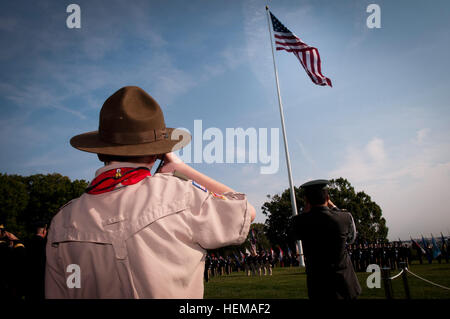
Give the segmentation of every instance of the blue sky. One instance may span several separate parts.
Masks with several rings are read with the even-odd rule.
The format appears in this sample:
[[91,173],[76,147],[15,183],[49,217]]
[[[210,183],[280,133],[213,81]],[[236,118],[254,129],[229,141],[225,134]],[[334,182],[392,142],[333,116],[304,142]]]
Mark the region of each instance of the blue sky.
[[[0,1],[0,39],[3,44],[0,53],[0,120],[1,172],[24,175],[57,172],[75,178],[90,179],[100,164],[94,155],[77,151],[69,146],[69,139],[76,134],[97,129],[99,111],[104,100],[123,85],[137,85],[149,92],[162,106],[168,127],[185,127],[193,131],[194,120],[202,120],[203,128],[274,128],[280,125],[264,1],[73,1],[81,6],[81,29],[68,29],[66,8],[71,2],[42,0],[34,2]],[[450,232],[450,163],[449,58],[450,4],[445,1],[312,1],[269,1],[270,8],[280,21],[309,45],[317,47],[321,55],[323,73],[333,81],[333,88],[314,86],[294,56],[285,52],[276,53],[294,181],[297,186],[310,179],[345,177],[359,190],[364,190],[380,205],[387,220],[390,239]],[[260,175],[260,164],[191,164],[196,168],[248,195],[258,211],[256,221],[263,222],[265,218],[259,210],[267,194],[275,194],[289,186],[280,134],[280,170],[274,175]],[[366,8],[372,2],[381,7],[381,29],[368,29]]]

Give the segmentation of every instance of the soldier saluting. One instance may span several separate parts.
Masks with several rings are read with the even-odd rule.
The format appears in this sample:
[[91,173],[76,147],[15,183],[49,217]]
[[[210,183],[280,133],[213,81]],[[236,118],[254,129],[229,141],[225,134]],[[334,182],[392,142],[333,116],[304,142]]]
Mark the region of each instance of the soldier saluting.
[[[346,244],[349,238],[353,241],[356,233],[352,216],[349,212],[338,209],[330,200],[327,186],[330,182],[326,180],[314,180],[301,185],[305,193],[305,208],[303,213],[294,217],[291,232],[292,236],[296,239],[302,240],[306,266],[308,294],[310,299],[354,299],[362,292],[349,256],[346,250]],[[323,247],[330,247],[326,250],[320,249]]]

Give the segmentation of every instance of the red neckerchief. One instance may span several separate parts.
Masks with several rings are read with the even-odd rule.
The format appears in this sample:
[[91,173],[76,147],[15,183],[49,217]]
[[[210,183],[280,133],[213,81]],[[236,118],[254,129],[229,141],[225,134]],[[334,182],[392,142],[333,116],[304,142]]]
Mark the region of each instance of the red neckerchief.
[[146,177],[151,176],[150,169],[146,167],[139,167],[135,168],[131,167],[124,167],[122,168],[112,169],[104,172],[99,175],[92,181],[90,185],[86,190],[87,193],[94,195],[109,192],[115,189],[118,185],[125,186],[136,184]]

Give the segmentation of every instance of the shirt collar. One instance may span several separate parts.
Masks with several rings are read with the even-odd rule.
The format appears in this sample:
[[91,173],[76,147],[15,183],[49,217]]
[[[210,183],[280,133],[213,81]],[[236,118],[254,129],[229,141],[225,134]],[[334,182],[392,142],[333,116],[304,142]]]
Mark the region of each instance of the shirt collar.
[[325,206],[314,206],[316,207],[312,207],[311,210],[325,212],[330,212],[330,211],[329,207]]
[[95,177],[96,177],[106,171],[119,168],[128,167],[146,167],[150,169],[152,168],[152,164],[141,163],[123,162],[118,162],[112,161],[114,162],[110,162],[110,164],[102,167],[98,169],[95,173]]

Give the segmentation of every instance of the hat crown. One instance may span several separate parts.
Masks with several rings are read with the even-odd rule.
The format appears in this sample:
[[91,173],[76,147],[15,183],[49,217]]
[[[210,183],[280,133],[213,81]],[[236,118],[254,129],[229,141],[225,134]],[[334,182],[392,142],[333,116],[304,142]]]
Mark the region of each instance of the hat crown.
[[191,139],[190,133],[185,130],[166,127],[163,113],[159,105],[150,95],[140,88],[135,86],[127,86],[118,90],[105,101],[100,112],[99,130],[79,134],[71,138],[70,143],[73,147],[86,152],[109,155],[134,157],[161,154],[175,151],[187,145]]
[[141,88],[134,86],[127,86],[118,90],[105,101],[100,112],[99,129],[99,134],[101,139],[106,142],[118,144],[136,144],[143,143],[154,138],[159,133],[164,131],[166,127],[162,111],[158,103],[147,93]]

